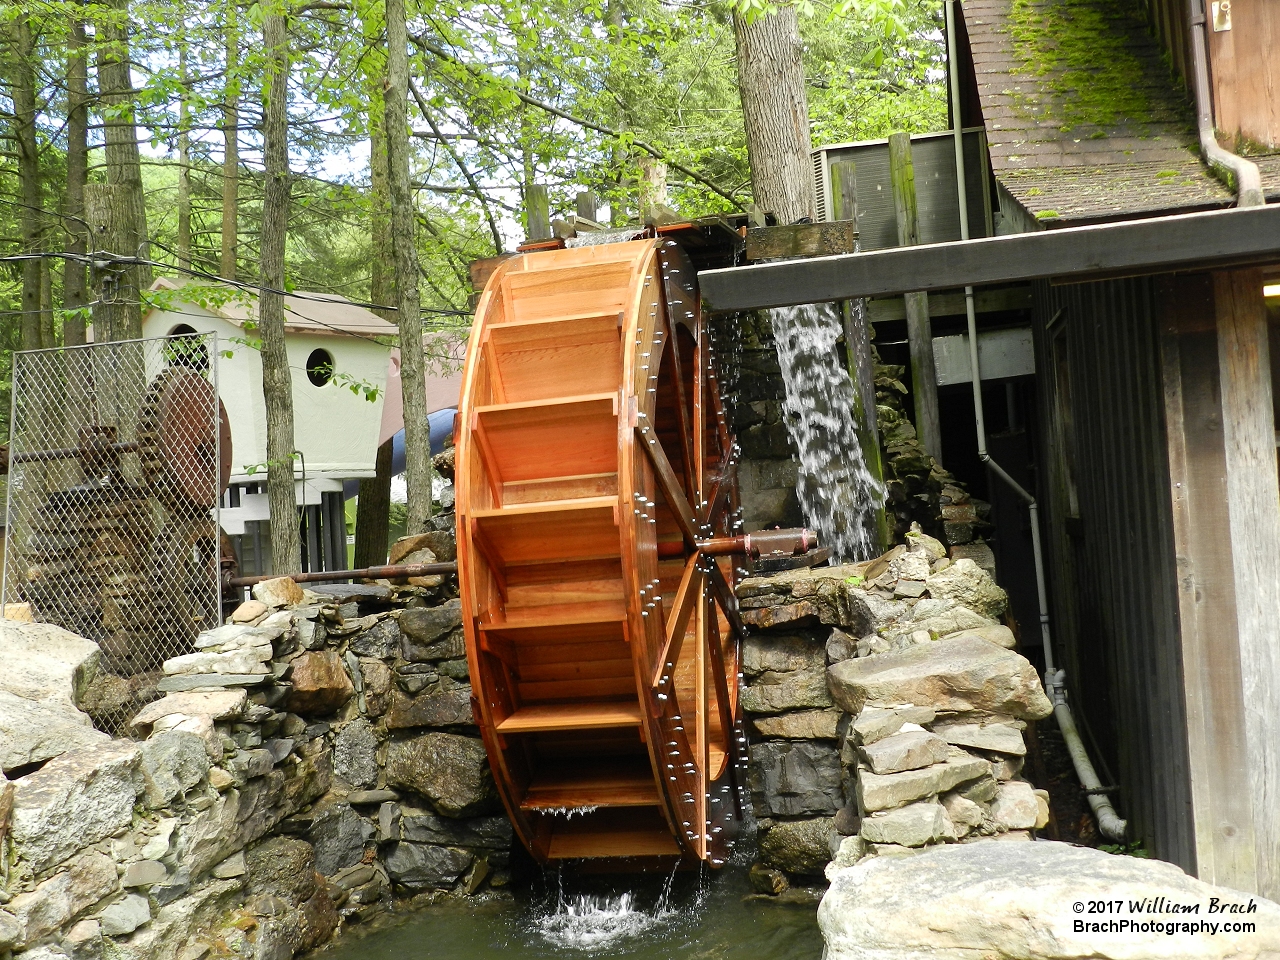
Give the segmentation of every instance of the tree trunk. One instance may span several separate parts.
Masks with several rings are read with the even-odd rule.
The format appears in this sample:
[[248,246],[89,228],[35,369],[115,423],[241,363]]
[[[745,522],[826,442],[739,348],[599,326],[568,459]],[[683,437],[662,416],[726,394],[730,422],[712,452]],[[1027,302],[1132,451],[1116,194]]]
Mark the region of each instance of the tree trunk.
[[407,32],[404,0],[387,0],[387,80],[384,92],[393,253],[397,293],[399,338],[401,353],[401,382],[405,431],[407,503],[406,534],[411,535],[424,532],[432,510],[430,435],[426,398],[426,375],[420,307],[414,209],[409,166],[409,131],[407,115],[408,79]]
[[187,59],[187,45],[184,37],[178,37],[179,49],[179,75],[181,88],[179,106],[177,207],[177,258],[179,266],[187,269],[191,268],[191,205],[190,148]]
[[301,554],[293,462],[295,443],[291,376],[285,342],[284,311],[284,266],[291,183],[288,165],[288,119],[287,110],[289,55],[285,18],[280,6],[274,6],[263,19],[263,39],[268,58],[264,111],[264,144],[265,178],[261,231],[259,325],[262,343],[263,394],[266,408],[268,501],[271,520],[272,567],[274,573],[286,573],[300,569]]
[[41,298],[40,331],[41,347],[47,349],[58,346],[57,342],[52,285],[52,272],[49,258],[42,258],[38,261],[40,268],[40,288]]
[[[139,299],[137,267],[113,268],[94,271],[95,304],[91,310],[94,342],[118,341],[129,338],[130,317]],[[132,235],[133,214],[129,189],[120,184],[90,183],[85,186],[85,216],[89,230],[91,250],[118,253],[127,247]]]
[[[14,111],[13,124],[18,161],[20,207],[19,212],[20,247],[21,253],[36,253],[40,248],[41,191],[36,120],[34,60],[35,52],[30,23],[26,15],[19,15],[10,25],[13,54],[10,84]],[[21,345],[24,350],[41,348],[41,261],[35,258],[22,261],[21,320]]]
[[[87,63],[84,51],[85,41],[84,21],[77,16],[70,25],[68,47],[67,76],[68,98],[66,180],[64,203],[65,228],[68,233],[67,252],[73,255],[84,255],[87,251],[85,221],[85,189],[88,167],[87,128]],[[69,347],[86,343],[86,321],[82,311],[89,302],[85,264],[68,258],[64,263],[63,283],[64,341]]]
[[742,105],[755,202],[765,211],[774,214],[779,223],[790,224],[815,215],[812,182],[811,141],[801,57],[802,52],[796,8],[789,5],[780,5],[776,12],[759,15],[750,23],[735,13],[734,18],[739,93]]
[[227,72],[224,92],[223,123],[224,153],[222,187],[221,259],[220,272],[222,277],[229,280],[236,279],[238,227],[237,221],[238,203],[238,167],[239,81],[236,73],[239,68],[239,58],[237,8],[235,0],[227,0],[225,27],[226,68]]
[[[98,82],[100,98],[103,106],[104,156],[107,183],[124,187],[125,221],[122,247],[111,251],[123,256],[148,258],[148,235],[129,59],[128,30],[129,17],[128,0],[108,0],[110,11],[101,28],[102,43],[98,57]],[[136,296],[126,306],[124,331],[118,339],[136,339],[141,337],[141,300]],[[138,290],[145,290],[153,280],[150,265],[134,266]]]
[[[381,90],[372,90],[369,117],[371,147],[370,226],[373,256],[370,299],[375,304],[391,304],[395,297],[394,275],[391,269],[391,245],[386,142]],[[378,448],[375,476],[359,480],[355,537],[354,566],[359,567],[384,564],[387,560],[392,456],[392,441],[388,440]],[[394,311],[378,308],[377,314],[394,321]]]

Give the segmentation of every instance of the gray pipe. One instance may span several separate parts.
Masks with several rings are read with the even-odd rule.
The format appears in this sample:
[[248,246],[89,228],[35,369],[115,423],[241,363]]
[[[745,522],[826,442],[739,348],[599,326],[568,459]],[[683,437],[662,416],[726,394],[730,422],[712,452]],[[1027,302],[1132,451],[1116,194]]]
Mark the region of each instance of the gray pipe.
[[[1119,817],[1108,797],[1102,791],[1102,785],[1090,760],[1066,700],[1065,672],[1054,665],[1048,609],[1046,578],[1039,527],[1039,513],[1037,500],[1010,476],[987,452],[973,287],[965,288],[969,349],[979,459],[1027,504],[1029,509],[1040,624],[1045,661],[1045,687],[1054,706],[1054,713],[1100,831],[1106,838],[1119,842],[1124,840],[1128,822]],[[956,31],[954,0],[946,0],[946,20],[960,223],[962,240],[969,240],[969,229],[955,35]]]
[[1256,164],[1224,149],[1218,144],[1214,130],[1206,51],[1207,45],[1203,0],[1188,0],[1189,20],[1192,32],[1191,48],[1193,69],[1192,85],[1194,94],[1200,145],[1205,162],[1217,173],[1235,185],[1238,207],[1260,206],[1265,204],[1259,169]]

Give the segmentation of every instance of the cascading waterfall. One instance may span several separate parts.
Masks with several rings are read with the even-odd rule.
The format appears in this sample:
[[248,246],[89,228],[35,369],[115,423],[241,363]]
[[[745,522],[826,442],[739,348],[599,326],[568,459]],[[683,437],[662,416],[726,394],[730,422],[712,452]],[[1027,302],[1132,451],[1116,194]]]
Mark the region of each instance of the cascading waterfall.
[[797,493],[807,524],[817,531],[821,545],[831,548],[834,560],[850,561],[868,558],[874,549],[874,506],[884,495],[868,469],[854,420],[854,384],[840,360],[837,344],[842,331],[838,308],[830,303],[768,309],[785,387],[785,421],[800,456]]

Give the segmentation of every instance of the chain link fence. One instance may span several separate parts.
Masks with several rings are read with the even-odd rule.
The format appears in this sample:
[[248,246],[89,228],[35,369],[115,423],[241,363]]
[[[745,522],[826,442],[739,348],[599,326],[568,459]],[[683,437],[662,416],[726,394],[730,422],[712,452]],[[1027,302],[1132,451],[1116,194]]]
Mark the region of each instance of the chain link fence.
[[102,651],[101,671],[83,705],[98,726],[115,733],[143,703],[156,698],[163,660],[190,651],[197,634],[221,621],[218,506],[230,467],[230,431],[216,391],[217,336],[208,333],[15,353],[3,587],[6,616],[55,624],[98,643]]

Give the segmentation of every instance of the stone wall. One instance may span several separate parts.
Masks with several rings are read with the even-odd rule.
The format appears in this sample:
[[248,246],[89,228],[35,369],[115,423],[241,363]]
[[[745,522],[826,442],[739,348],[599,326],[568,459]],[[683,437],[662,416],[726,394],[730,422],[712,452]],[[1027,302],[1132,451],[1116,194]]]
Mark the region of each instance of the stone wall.
[[[365,921],[401,897],[448,892],[463,895],[508,882],[512,831],[494,792],[483,746],[473,725],[459,605],[453,581],[431,576],[400,585],[374,584],[303,590],[288,578],[260,584],[223,626],[199,636],[193,653],[166,661],[158,698],[132,719],[133,741],[97,732],[77,706],[93,689],[99,654],[94,644],[51,626],[0,621],[0,660],[17,666],[0,674],[0,769],[0,891],[0,959],[45,960],[56,957],[191,960],[213,955],[282,960],[326,941],[341,923]],[[452,558],[452,535],[434,532],[398,546],[397,556],[413,562]]]
[[900,545],[875,561],[839,567],[801,569],[743,580],[737,588],[743,618],[752,632],[744,647],[742,704],[752,723],[749,774],[753,805],[760,827],[759,860],[751,876],[760,891],[780,894],[792,881],[819,882],[830,860],[844,866],[865,856],[907,853],[927,846],[993,836],[1026,840],[1047,821],[1047,798],[1021,779],[1024,721],[1046,717],[1052,710],[1032,665],[1013,650],[1014,634],[1001,622],[1007,599],[988,573],[968,558],[951,560],[941,542],[916,529]]

